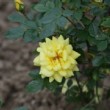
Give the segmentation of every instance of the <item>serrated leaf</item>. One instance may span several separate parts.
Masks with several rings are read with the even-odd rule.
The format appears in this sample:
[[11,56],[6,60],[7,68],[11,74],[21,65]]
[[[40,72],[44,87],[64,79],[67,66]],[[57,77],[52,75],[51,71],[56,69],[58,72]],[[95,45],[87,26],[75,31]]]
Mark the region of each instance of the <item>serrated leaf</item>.
[[26,29],[22,26],[17,26],[19,27],[15,27],[8,30],[5,34],[6,38],[12,39],[16,39],[22,37]]
[[29,72],[29,76],[34,79],[40,78],[39,72],[38,68],[37,70],[32,70],[34,71]]
[[57,22],[56,22],[59,27],[64,28],[65,26],[68,22],[68,20],[64,17],[63,16],[61,17],[58,19],[57,18]]
[[10,21],[15,22],[21,23],[23,25],[28,27],[29,28],[36,29],[37,27],[35,22],[30,20],[28,20],[23,16],[24,15],[18,12],[15,12],[11,14],[8,18]]
[[56,28],[56,24],[54,22],[52,23],[46,24],[40,34],[40,38],[43,39],[54,34]]
[[11,14],[8,18],[11,22],[15,22],[24,23],[26,19],[23,15],[24,14],[22,14],[18,12],[15,12]]
[[36,23],[35,22],[35,21],[26,20],[23,24],[25,24],[23,25],[31,29],[36,29],[37,27]]
[[96,40],[104,40],[108,38],[108,36],[100,31],[99,32],[96,36],[95,35]]
[[55,1],[55,6],[59,8],[63,7],[62,6],[62,4],[61,0],[55,0],[54,3]]
[[105,27],[109,27],[110,29],[110,17],[108,18],[106,18],[105,21],[104,21],[100,24]]
[[80,8],[81,5],[81,1],[79,0],[75,0],[73,1],[74,3],[72,5],[77,8]]
[[75,11],[73,15],[76,20],[80,21],[83,15],[82,11]]
[[41,90],[42,90],[43,86],[43,79],[39,78],[39,80],[37,77],[37,80],[32,81],[28,84],[26,88],[28,92],[37,92]]
[[102,51],[106,49],[108,45],[108,41],[106,40],[102,40],[104,41],[101,41],[97,43],[97,47],[99,51]]
[[50,1],[47,1],[46,6],[48,9],[51,9],[55,7],[55,6],[54,2]]
[[40,23],[46,24],[50,23],[57,19],[58,18],[62,15],[62,9],[58,8],[54,8],[50,10],[43,16],[43,19],[42,17],[40,21],[42,22]]
[[96,56],[92,61],[93,66],[97,67],[98,66],[99,66],[103,63],[104,59],[103,61],[103,56]]
[[55,92],[55,91],[59,84],[58,82],[54,81],[50,83],[49,80],[50,79],[45,79],[44,82],[44,87],[45,87],[53,92]]
[[39,12],[45,12],[49,9],[43,4],[38,4],[34,6],[34,9]]
[[107,39],[108,36],[100,31],[99,27],[96,25],[94,24],[96,23],[92,23],[89,27],[89,31],[90,35],[96,39],[97,40],[103,40]]
[[73,13],[71,10],[66,9],[66,10],[63,11],[63,16],[68,17],[74,14]]
[[24,35],[23,38],[25,42],[31,42],[38,41],[38,37],[37,32],[36,30],[29,29],[31,30],[27,30]]
[[92,23],[89,27],[89,31],[90,35],[94,37],[97,36],[98,30],[99,32],[97,25],[94,24],[96,23]]

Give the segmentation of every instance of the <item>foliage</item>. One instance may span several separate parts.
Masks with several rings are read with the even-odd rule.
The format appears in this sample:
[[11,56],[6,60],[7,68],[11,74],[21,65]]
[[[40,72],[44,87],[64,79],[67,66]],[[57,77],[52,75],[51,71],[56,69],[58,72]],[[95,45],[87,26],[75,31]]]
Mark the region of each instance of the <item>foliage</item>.
[[[18,26],[10,29],[6,32],[6,37],[10,39],[16,39],[21,38],[26,42],[33,42],[44,41],[45,38],[51,38],[52,36],[56,36],[63,35],[65,39],[68,38],[70,39],[70,42],[74,49],[75,50],[81,54],[77,61],[78,61],[80,71],[75,73],[74,77],[69,78],[65,91],[66,99],[71,102],[77,101],[81,101],[85,103],[87,103],[92,100],[94,99],[94,102],[99,103],[101,100],[103,96],[103,87],[102,80],[107,77],[110,72],[110,32],[110,1],[108,0],[39,0],[39,2],[37,3],[33,3],[29,12],[25,12],[25,8],[24,7],[22,11],[19,10],[11,14],[8,18],[10,21],[18,24]],[[65,79],[63,79],[61,83],[57,83],[56,81],[49,83],[48,78],[44,78],[43,80],[39,74],[39,70],[36,70],[29,73],[30,76],[32,77],[32,81],[27,85],[27,90],[30,92],[37,92],[42,89],[47,88],[52,91],[56,93],[60,93],[64,87]],[[108,90],[107,96],[110,96]]]
[[0,97],[0,108],[1,108],[3,104],[3,101]]
[[21,106],[23,107],[19,107],[14,110],[27,110],[29,109],[25,106]]

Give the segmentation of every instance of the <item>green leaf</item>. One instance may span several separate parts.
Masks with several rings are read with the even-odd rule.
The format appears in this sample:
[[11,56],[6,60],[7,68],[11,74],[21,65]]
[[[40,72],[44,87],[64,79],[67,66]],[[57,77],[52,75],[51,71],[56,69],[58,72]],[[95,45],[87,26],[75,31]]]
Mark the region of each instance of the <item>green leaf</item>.
[[104,0],[104,4],[105,3],[108,5],[110,5],[110,0]]
[[75,86],[73,88],[73,86],[69,89],[68,90],[66,94],[66,100],[70,102],[77,102],[81,101],[80,93],[79,92],[79,88]]
[[79,0],[73,0],[72,2],[74,3],[70,4],[74,6],[72,7],[79,8],[80,8],[81,4],[81,1]]
[[47,24],[53,22],[58,18],[61,17],[62,13],[62,9],[60,8],[54,8],[50,10],[43,16],[43,19],[42,17],[40,21],[42,22],[40,23]]
[[31,42],[38,41],[38,38],[37,31],[35,30],[30,29],[32,30],[27,30],[24,35],[23,38],[25,42]]
[[43,4],[38,4],[34,6],[34,9],[39,12],[45,12],[49,9]]
[[36,22],[34,21],[27,20],[22,24],[28,28],[32,29],[36,29],[37,27]]
[[110,28],[110,17],[109,17],[105,19],[106,20],[101,23],[102,26]]
[[108,38],[108,36],[100,31],[99,32],[96,36],[95,35],[96,40],[104,40]]
[[3,104],[3,101],[0,97],[0,108],[1,108]]
[[106,40],[102,40],[104,41],[97,42],[97,47],[99,51],[102,51],[106,49],[108,45],[108,41]]
[[60,27],[64,28],[68,22],[68,20],[64,17],[63,16],[58,19],[57,20],[57,25]]
[[63,7],[62,6],[62,4],[61,0],[54,0],[55,6],[59,8]]
[[45,78],[44,83],[44,87],[45,87],[53,92],[55,92],[55,91],[58,87],[59,83],[55,81],[54,81],[50,83],[48,78]]
[[38,70],[34,70],[30,72],[29,71],[29,76],[33,79],[37,79],[38,77],[38,80],[41,76],[39,74],[39,70],[37,69]]
[[39,80],[37,77],[37,80],[32,81],[28,84],[26,88],[28,92],[37,92],[41,90],[42,90],[43,86],[43,79],[39,78]]
[[63,16],[68,17],[74,14],[73,13],[71,10],[66,9],[66,10],[63,11]]
[[78,10],[80,11],[75,11],[74,14],[73,14],[75,19],[79,21],[80,21],[83,15],[82,11]]
[[19,27],[15,27],[8,30],[5,34],[6,38],[12,39],[16,39],[22,37],[26,29],[22,26],[17,26]]
[[27,19],[23,16],[24,15],[18,12],[15,12],[11,14],[8,18],[9,20],[13,22],[24,23],[26,20]]
[[52,23],[46,24],[40,34],[40,38],[43,39],[54,34],[56,28],[56,24],[54,22]]
[[28,20],[23,16],[24,15],[18,12],[15,12],[11,14],[8,18],[10,21],[15,22],[21,23],[23,25],[29,28],[36,29],[37,27],[35,22],[30,20]]
[[100,31],[99,26],[98,28],[97,24],[93,23],[89,26],[89,31],[90,35],[96,39],[97,40],[103,40],[107,39],[108,36]]
[[96,37],[98,32],[99,32],[98,26],[94,23],[92,23],[89,27],[89,32],[91,36]]
[[28,110],[28,108],[24,106],[22,107],[17,108],[14,110]]
[[93,66],[97,67],[101,65],[102,63],[103,65],[104,58],[103,60],[103,56],[96,56],[92,61]]
[[90,36],[91,37],[88,32],[89,31],[81,30],[76,30],[76,36],[82,40],[84,41],[89,40]]
[[48,9],[51,9],[55,7],[55,6],[54,2],[50,1],[47,1],[46,6]]

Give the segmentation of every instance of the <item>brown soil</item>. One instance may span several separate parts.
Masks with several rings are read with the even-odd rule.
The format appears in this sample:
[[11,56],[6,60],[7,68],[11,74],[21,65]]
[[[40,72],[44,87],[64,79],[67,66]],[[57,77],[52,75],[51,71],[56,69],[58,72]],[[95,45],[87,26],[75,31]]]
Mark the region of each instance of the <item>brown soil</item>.
[[[2,107],[0,110],[12,110],[17,107],[20,106],[26,106],[30,109],[28,110],[75,110],[76,106],[78,107],[75,103],[74,105],[68,104],[66,103],[64,97],[62,96],[56,96],[50,92],[46,90],[34,94],[30,94],[25,91],[25,87],[26,85],[30,80],[28,73],[33,68],[32,64],[33,66],[32,60],[33,62],[34,57],[32,54],[33,50],[35,49],[37,45],[36,43],[32,44],[32,43],[25,44],[22,40],[22,39],[12,41],[12,40],[5,39],[4,34],[4,32],[13,24],[8,22],[7,17],[13,10],[14,9],[13,0],[0,0],[0,96],[4,101],[3,109]],[[101,110],[108,110],[105,108],[110,108],[109,100],[108,102],[102,103],[106,105],[104,105],[104,109]],[[28,6],[30,4],[29,0],[27,0],[26,2]],[[34,1],[36,0],[32,0]]]

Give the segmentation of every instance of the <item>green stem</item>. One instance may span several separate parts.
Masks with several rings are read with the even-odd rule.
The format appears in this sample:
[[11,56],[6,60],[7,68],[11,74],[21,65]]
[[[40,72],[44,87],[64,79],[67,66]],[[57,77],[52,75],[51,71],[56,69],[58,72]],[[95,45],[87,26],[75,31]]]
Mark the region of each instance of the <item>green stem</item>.
[[98,82],[96,80],[96,97],[98,98],[98,102],[99,102],[99,98],[98,91]]
[[82,88],[79,82],[79,80],[76,73],[74,73],[74,76],[77,82],[79,89],[81,96],[82,98],[83,95]]
[[63,16],[64,17],[75,27],[75,24],[74,23],[69,17]]
[[84,106],[81,110],[84,110],[88,107],[93,103],[95,99],[93,98],[89,103]]

